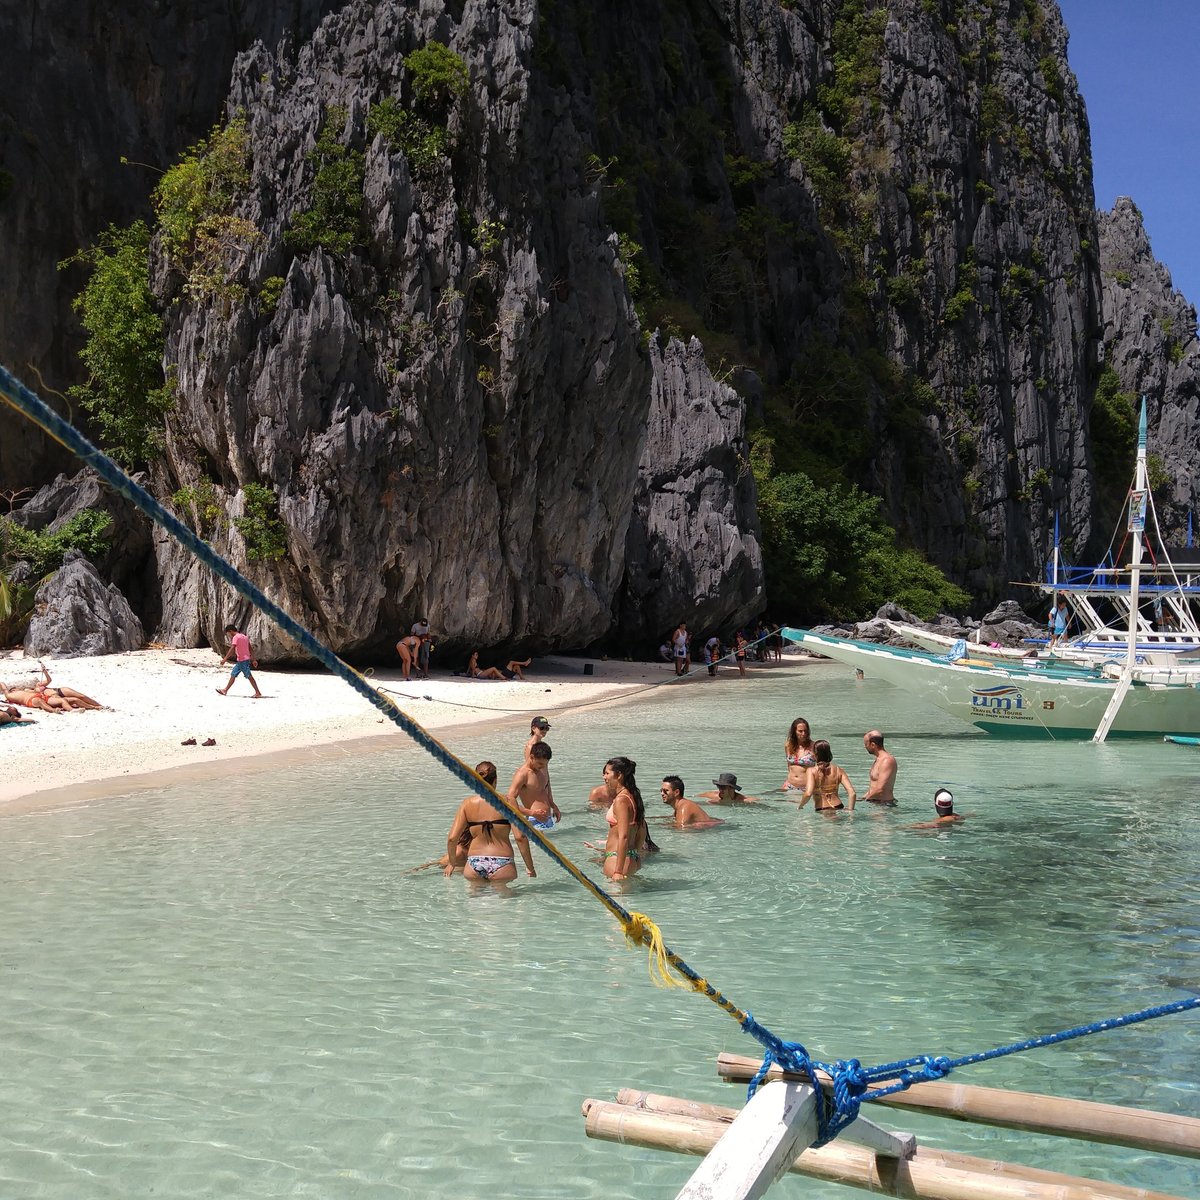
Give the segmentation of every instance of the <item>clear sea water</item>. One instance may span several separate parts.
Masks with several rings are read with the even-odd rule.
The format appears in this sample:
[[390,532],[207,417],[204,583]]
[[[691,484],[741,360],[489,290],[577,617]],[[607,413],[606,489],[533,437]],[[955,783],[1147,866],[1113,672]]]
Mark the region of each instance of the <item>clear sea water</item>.
[[[65,1200],[143,1197],[674,1197],[695,1160],[585,1139],[579,1103],[629,1086],[737,1106],[745,1092],[714,1077],[717,1052],[757,1049],[714,1004],[680,990],[658,990],[608,914],[544,859],[506,895],[408,868],[438,855],[462,788],[415,749],[347,754],[0,821],[0,1196]],[[835,664],[662,688],[631,703],[554,715],[552,775],[565,818],[556,841],[573,855],[604,828],[584,800],[609,755],[632,756],[653,817],[662,774],[680,772],[692,793],[728,769],[756,793],[783,782],[782,739],[792,717],[805,716],[861,786],[868,775],[862,731],[878,724],[900,760],[900,809],[832,821],[776,803],[730,813],[725,829],[693,834],[652,827],[663,849],[622,898],[660,923],[670,944],[737,1004],[819,1056],[876,1062],[923,1051],[957,1055],[1196,993],[1200,982],[1200,826],[1195,789],[1200,750],[1160,744],[1023,744],[989,739]],[[1200,1017],[1190,1013],[965,1070],[953,1078],[1200,1115]],[[1195,1163],[873,1109],[868,1115],[936,1145],[1195,1196]],[[493,758],[507,781],[529,727],[516,717],[451,737],[463,759]],[[969,821],[948,833],[918,833],[903,827],[931,817],[934,786],[950,786]],[[826,1198],[850,1192],[790,1176],[778,1194]]]

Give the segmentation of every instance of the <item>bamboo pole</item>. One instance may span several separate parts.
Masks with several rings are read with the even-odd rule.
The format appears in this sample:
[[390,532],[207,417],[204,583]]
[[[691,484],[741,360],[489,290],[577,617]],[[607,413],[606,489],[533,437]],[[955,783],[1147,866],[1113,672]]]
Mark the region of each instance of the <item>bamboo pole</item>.
[[[920,1147],[911,1160],[888,1158],[861,1147],[836,1142],[819,1149],[807,1149],[797,1156],[790,1168],[790,1172],[910,1200],[1177,1200],[1181,1199],[1145,1189],[1106,1184],[1058,1173]],[[708,1120],[587,1099],[582,1105],[588,1137],[695,1155],[706,1155],[729,1128],[728,1121]]]
[[[922,1082],[877,1102],[888,1106],[977,1123],[1117,1145],[1200,1159],[1200,1119],[1073,1099],[944,1082]],[[759,1070],[760,1060],[722,1053],[718,1057],[718,1075],[731,1082],[746,1082]],[[776,1066],[772,1066],[766,1078],[789,1078]],[[817,1073],[825,1086],[829,1079]]]

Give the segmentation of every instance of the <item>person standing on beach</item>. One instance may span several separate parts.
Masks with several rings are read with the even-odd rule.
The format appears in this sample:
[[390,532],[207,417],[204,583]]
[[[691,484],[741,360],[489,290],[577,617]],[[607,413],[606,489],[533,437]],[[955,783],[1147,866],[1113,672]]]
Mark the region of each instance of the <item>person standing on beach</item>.
[[704,649],[705,653],[705,661],[707,665],[709,675],[715,677],[717,674],[719,662],[722,656],[720,639],[717,635],[713,635],[706,641]]
[[884,736],[879,730],[871,730],[864,735],[864,747],[874,760],[870,772],[868,788],[863,797],[864,801],[886,806],[893,806],[897,804],[893,790],[898,768],[897,760],[884,746]]
[[230,648],[220,661],[223,666],[232,656],[236,659],[228,681],[224,689],[219,688],[215,689],[220,695],[225,696],[239,675],[244,675],[254,690],[254,698],[262,698],[262,694],[252,673],[252,667],[257,667],[257,660],[253,658],[250,643],[246,634],[238,630],[237,626],[230,624],[225,627],[224,633],[230,636]]
[[688,674],[690,668],[689,637],[685,623],[681,621],[672,635],[672,641],[676,676]]
[[676,828],[706,828],[724,824],[723,820],[712,817],[696,802],[685,797],[683,780],[677,776],[664,777],[660,792],[663,803],[671,807],[674,813],[674,824]]
[[741,678],[747,677],[746,666],[746,661],[749,643],[743,631],[739,629],[735,635],[734,646],[734,654]]
[[530,822],[536,828],[545,832],[550,831],[561,818],[561,813],[553,798],[548,769],[552,753],[550,746],[539,740],[528,746],[525,763],[516,771],[506,796]]
[[424,679],[429,679],[430,656],[432,648],[432,641],[429,623],[426,617],[421,617],[411,626],[410,635],[418,638],[416,664],[419,673]]

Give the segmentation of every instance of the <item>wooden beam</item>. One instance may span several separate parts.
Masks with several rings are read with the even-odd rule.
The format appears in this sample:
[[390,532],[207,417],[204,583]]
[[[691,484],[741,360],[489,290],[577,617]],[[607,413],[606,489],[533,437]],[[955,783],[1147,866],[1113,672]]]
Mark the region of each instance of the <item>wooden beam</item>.
[[[859,1146],[838,1142],[816,1149],[804,1149],[787,1168],[793,1173],[848,1185],[907,1200],[1182,1200],[1176,1197],[1145,1189],[1109,1184],[1048,1171],[919,1147],[911,1160],[886,1158]],[[681,1153],[706,1156],[731,1126],[727,1122],[646,1110],[590,1099],[583,1103],[586,1133],[590,1137]]]
[[[1200,1159],[1200,1119],[1073,1099],[944,1082],[922,1082],[876,1103],[989,1125],[1124,1146]],[[718,1057],[717,1074],[732,1082],[747,1082],[758,1070],[761,1060],[723,1053]],[[786,1077],[776,1065],[768,1073],[767,1079]]]
[[[660,1094],[625,1088],[618,1091],[616,1098],[618,1104],[647,1111],[689,1116],[704,1120],[729,1123],[736,1117],[739,1110],[717,1105],[681,1099]],[[914,1135],[886,1130],[861,1117],[843,1130],[839,1137],[867,1147],[877,1153],[892,1157],[911,1158],[916,1150],[917,1140]]]
[[817,1137],[816,1093],[810,1085],[793,1082],[773,1081],[759,1088],[730,1124],[718,1126],[720,1133],[704,1159],[677,1196],[677,1200],[759,1200],[788,1168],[799,1152],[811,1144]]

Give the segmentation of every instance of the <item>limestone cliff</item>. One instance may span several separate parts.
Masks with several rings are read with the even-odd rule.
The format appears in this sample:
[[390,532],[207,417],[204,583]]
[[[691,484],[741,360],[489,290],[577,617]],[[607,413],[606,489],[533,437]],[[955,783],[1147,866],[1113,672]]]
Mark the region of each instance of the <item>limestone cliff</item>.
[[1123,390],[1132,397],[1147,397],[1150,450],[1156,455],[1167,478],[1156,490],[1162,511],[1158,514],[1174,534],[1169,540],[1178,543],[1189,512],[1194,512],[1200,499],[1200,347],[1195,306],[1174,289],[1169,271],[1154,258],[1140,213],[1132,199],[1119,197],[1111,212],[1099,214],[1099,250],[1104,283],[1104,350],[1106,363],[1115,371]]
[[[94,208],[72,182],[61,195],[19,155],[11,121],[1,149],[16,186],[3,208],[6,266],[35,280],[22,316],[12,296],[0,300],[0,349],[15,366],[31,360],[66,382],[64,294],[47,264],[136,207],[109,154],[159,161],[200,132],[222,94],[227,118],[245,111],[250,179],[236,209],[262,236],[227,262],[239,299],[197,292],[162,244],[154,264],[179,396],[155,479],[159,495],[208,487],[220,512],[206,531],[272,594],[347,654],[375,655],[421,610],[451,641],[542,649],[617,635],[649,640],[678,617],[737,620],[762,603],[761,552],[745,443],[765,427],[778,439],[777,465],[851,479],[879,494],[901,534],[985,597],[1036,571],[1055,509],[1076,545],[1092,538],[1090,408],[1102,322],[1086,116],[1065,57],[1066,33],[1052,0],[616,0],[600,9],[579,0],[258,3],[238,10],[199,0],[184,31],[154,7],[116,19],[99,3],[66,12],[54,37],[32,25],[20,45],[48,55],[63,78],[78,71],[105,20],[138,50],[94,72],[99,133],[28,105],[20,126],[54,145],[58,163],[93,154]],[[413,115],[421,104],[406,56],[437,40],[466,63],[469,88],[444,114],[445,142],[381,132],[380,111]],[[323,137],[361,157],[361,196],[349,245],[295,242],[296,224],[320,206],[316,146]],[[162,636],[190,642],[212,636],[232,611],[229,597],[161,542]],[[282,559],[251,562],[242,529],[250,484],[273,490],[287,539]],[[184,68],[164,69],[175,36]],[[29,462],[27,440],[0,467]],[[257,629],[265,654],[287,653]]]

